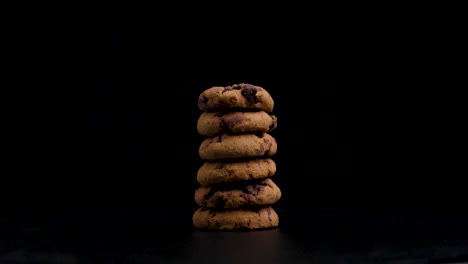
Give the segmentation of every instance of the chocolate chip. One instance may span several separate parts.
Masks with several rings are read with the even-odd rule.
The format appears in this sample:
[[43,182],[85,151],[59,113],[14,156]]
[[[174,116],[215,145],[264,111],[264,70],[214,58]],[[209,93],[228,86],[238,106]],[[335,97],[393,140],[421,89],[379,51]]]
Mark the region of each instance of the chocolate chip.
[[222,92],[223,93],[228,92],[226,91],[231,91],[233,88],[231,86],[228,86],[224,87],[224,88]]
[[222,101],[218,101],[217,105],[215,105],[215,108],[219,108],[217,109],[222,108],[223,108],[227,107],[227,103],[226,103]]
[[245,186],[245,187],[243,191],[248,194],[257,195],[259,190],[256,185],[249,185]]
[[200,96],[198,100],[198,104],[206,104],[208,102],[208,98],[205,96]]
[[218,140],[215,142],[222,142],[222,136],[221,135],[216,138]]
[[265,138],[265,143],[268,143],[269,144],[265,151],[263,156],[271,156],[270,154],[272,146],[273,146],[273,142],[269,141],[271,140],[266,140]]
[[250,185],[248,185],[244,187],[242,191],[245,193],[250,194],[252,193],[253,189],[254,188]]
[[269,207],[267,210],[268,216],[269,221],[272,221],[271,215],[271,211]]
[[255,86],[247,84],[241,89],[241,93],[246,99],[248,104],[255,104],[257,101],[256,92],[257,94],[257,89]]
[[217,162],[215,168],[216,169],[220,169],[224,168],[224,163],[220,162]]
[[272,120],[272,124],[269,127],[268,132],[270,132],[276,128],[277,126],[277,117],[273,115],[271,115]]
[[256,133],[254,133],[255,136],[259,138],[263,138],[265,134],[260,132]]
[[204,199],[207,200],[211,198],[218,190],[218,189],[214,187],[210,187],[210,188],[207,194],[204,195]]
[[265,151],[265,156],[271,156],[271,149],[273,144],[271,142],[270,144],[266,152]]
[[214,206],[217,208],[224,208],[226,203],[227,199],[226,199],[221,196],[217,196],[216,198],[215,196]]
[[234,117],[227,119],[229,120],[224,120],[224,122],[228,128],[232,129],[234,126],[238,124],[243,122],[244,120],[245,119],[241,116],[234,116]]
[[259,184],[255,186],[255,187],[257,191],[257,193],[258,193],[264,190],[264,186],[268,186],[265,184]]
[[242,198],[248,201],[249,201],[249,197],[246,193],[242,193],[241,196]]

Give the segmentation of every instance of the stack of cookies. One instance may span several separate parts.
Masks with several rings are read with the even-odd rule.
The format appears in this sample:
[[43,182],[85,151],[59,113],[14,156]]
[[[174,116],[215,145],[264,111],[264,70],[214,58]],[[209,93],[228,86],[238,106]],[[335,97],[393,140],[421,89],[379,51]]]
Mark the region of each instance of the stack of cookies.
[[193,223],[196,228],[214,230],[251,230],[277,227],[279,223],[278,215],[272,207],[281,197],[281,191],[271,178],[276,172],[276,163],[270,158],[277,153],[277,141],[269,134],[277,126],[277,118],[272,114],[274,102],[270,94],[262,87],[244,83],[223,87],[212,87],[202,92],[199,97],[198,106],[203,111],[197,122],[197,129],[199,134],[206,137],[199,147],[199,155],[204,163],[199,169],[197,175],[197,181],[201,186],[195,192],[195,200],[199,207],[193,214]]

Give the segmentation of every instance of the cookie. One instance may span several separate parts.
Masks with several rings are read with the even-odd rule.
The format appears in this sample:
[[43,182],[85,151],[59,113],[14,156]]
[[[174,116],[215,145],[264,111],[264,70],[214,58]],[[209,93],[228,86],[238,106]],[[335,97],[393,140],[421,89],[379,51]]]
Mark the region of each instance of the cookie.
[[203,112],[198,119],[197,124],[197,130],[200,135],[211,137],[224,133],[255,133],[270,132],[277,127],[277,117],[269,114],[264,111],[257,111],[255,112]]
[[250,230],[272,228],[279,226],[279,218],[274,209],[270,206],[266,206],[258,209],[245,209],[223,210],[218,210],[210,208],[200,207],[194,213],[192,219],[194,228],[209,230],[223,230],[227,231],[234,230]]
[[262,133],[258,134],[239,134],[235,135],[231,134],[224,134],[214,137],[207,138],[200,144],[199,151],[199,155],[202,160],[211,160],[234,159],[244,158],[265,157],[273,156],[277,151],[277,143],[274,137],[267,133]]
[[265,178],[275,175],[276,171],[276,164],[271,158],[261,158],[257,159],[252,159],[233,161],[206,161],[198,170],[196,180],[203,186],[207,186],[215,184],[229,183],[234,182]]
[[225,208],[229,209],[250,206],[261,206],[275,204],[281,197],[281,192],[279,187],[269,178],[259,180],[239,182],[221,185],[215,185],[207,187],[200,187],[195,192],[195,201],[200,207],[219,208]]
[[223,87],[217,86],[207,89],[199,95],[198,102],[199,109],[203,111],[214,111],[230,109],[259,110],[262,110],[268,113],[272,112],[274,107],[274,102],[270,94],[262,87],[249,84],[241,83]]

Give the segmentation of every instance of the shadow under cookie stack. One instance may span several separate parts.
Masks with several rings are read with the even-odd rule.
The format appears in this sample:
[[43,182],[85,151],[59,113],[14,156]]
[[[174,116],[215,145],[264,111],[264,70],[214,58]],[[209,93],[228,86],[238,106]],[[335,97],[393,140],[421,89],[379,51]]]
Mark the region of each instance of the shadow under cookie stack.
[[199,134],[206,137],[199,147],[199,156],[204,162],[197,172],[197,181],[201,186],[195,192],[194,198],[199,208],[194,212],[192,220],[195,228],[209,230],[254,230],[278,227],[279,223],[279,218],[272,205],[281,199],[281,190],[270,178],[276,174],[276,163],[270,158],[277,153],[277,142],[270,132],[276,128],[277,118],[272,114],[274,102],[270,94],[262,87],[243,83],[224,87],[213,87],[201,92],[198,102],[199,109],[203,111],[197,122],[197,129]]

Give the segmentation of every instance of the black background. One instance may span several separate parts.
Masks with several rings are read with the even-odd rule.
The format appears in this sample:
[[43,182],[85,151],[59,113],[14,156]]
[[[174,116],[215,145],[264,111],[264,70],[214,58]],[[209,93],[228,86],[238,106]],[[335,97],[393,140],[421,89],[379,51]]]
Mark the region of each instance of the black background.
[[[37,214],[45,210],[53,215],[56,209],[74,211],[61,203],[86,211],[90,208],[124,208],[128,210],[158,210],[162,208],[188,213],[194,209],[193,193],[198,186],[195,175],[202,162],[198,155],[198,147],[204,138],[197,134],[196,123],[201,112],[197,107],[198,96],[202,91],[213,86],[224,86],[243,82],[262,86],[270,92],[275,101],[274,114],[279,118],[279,126],[273,133],[278,142],[280,150],[274,159],[279,166],[275,180],[285,194],[277,208],[304,208],[326,206],[339,195],[352,194],[355,187],[364,190],[359,179],[353,178],[351,164],[351,142],[339,139],[337,123],[340,104],[337,92],[338,81],[344,78],[337,71],[343,66],[336,62],[336,44],[326,39],[316,45],[301,36],[284,40],[265,32],[265,36],[244,35],[232,40],[228,35],[210,38],[210,28],[195,38],[189,29],[171,38],[170,34],[147,28],[139,30],[113,27],[73,32],[70,39],[60,41],[64,46],[59,49],[58,70],[53,72],[54,82],[58,87],[51,92],[42,92],[32,99],[38,107],[28,107],[28,129],[36,131],[25,137],[29,166],[26,170],[35,169],[40,177],[27,178],[39,193],[36,200],[48,205],[39,207]],[[346,183],[357,182],[352,188]]]
[[64,39],[58,37],[53,59],[54,71],[39,71],[33,76],[42,81],[51,77],[52,92],[47,89],[31,91],[31,103],[15,122],[17,128],[12,157],[22,157],[14,163],[13,195],[8,198],[16,205],[5,209],[2,226],[8,235],[32,229],[32,241],[43,235],[67,245],[92,240],[131,236],[134,246],[160,233],[162,229],[191,230],[191,216],[196,207],[192,197],[197,186],[196,172],[202,163],[198,156],[198,147],[203,139],[196,131],[196,121],[201,112],[197,106],[198,95],[207,88],[244,82],[265,87],[275,100],[274,114],[278,117],[278,128],[271,133],[278,141],[278,154],[274,156],[278,169],[273,179],[282,190],[283,198],[275,205],[285,229],[307,230],[330,241],[346,233],[349,238],[378,237],[383,240],[415,240],[465,238],[467,214],[459,206],[463,201],[459,183],[447,169],[439,156],[438,127],[433,125],[427,129],[425,122],[435,116],[425,100],[428,91],[421,91],[417,81],[427,76],[423,69],[411,62],[424,63],[423,48],[408,35],[405,43],[376,34],[372,36],[341,24],[331,30],[303,24],[294,31],[283,28],[268,31],[260,25],[247,32],[233,28],[226,34],[214,27],[168,29],[164,26],[135,28],[113,27],[69,32]]

